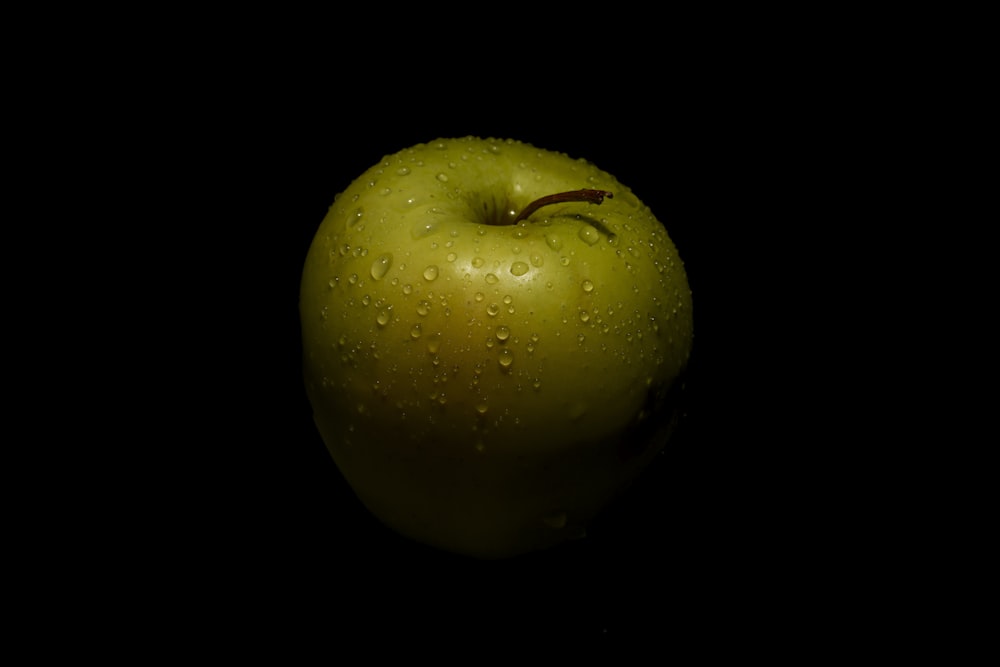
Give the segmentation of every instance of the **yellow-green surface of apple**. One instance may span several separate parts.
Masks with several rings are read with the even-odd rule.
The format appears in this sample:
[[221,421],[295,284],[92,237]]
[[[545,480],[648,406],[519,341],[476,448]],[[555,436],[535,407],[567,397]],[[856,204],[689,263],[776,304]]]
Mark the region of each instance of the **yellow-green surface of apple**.
[[629,189],[591,163],[515,141],[468,137],[435,140],[386,157],[362,174],[335,198],[309,249],[302,276],[300,302],[306,388],[318,430],[342,474],[366,507],[385,524],[409,538],[449,551],[485,558],[502,558],[541,549],[584,534],[587,523],[639,474],[665,443],[676,420],[674,399],[692,347],[692,301],[684,266],[664,227]]

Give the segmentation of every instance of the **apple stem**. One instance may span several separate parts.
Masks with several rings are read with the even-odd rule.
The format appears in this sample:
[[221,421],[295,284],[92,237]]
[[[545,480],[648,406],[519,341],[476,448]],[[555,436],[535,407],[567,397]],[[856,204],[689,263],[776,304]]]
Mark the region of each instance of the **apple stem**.
[[592,189],[582,189],[548,195],[535,200],[529,204],[517,215],[512,224],[516,224],[525,219],[541,207],[552,204],[570,202],[588,202],[596,204],[601,204],[606,196],[608,198],[613,198],[613,193],[608,191]]

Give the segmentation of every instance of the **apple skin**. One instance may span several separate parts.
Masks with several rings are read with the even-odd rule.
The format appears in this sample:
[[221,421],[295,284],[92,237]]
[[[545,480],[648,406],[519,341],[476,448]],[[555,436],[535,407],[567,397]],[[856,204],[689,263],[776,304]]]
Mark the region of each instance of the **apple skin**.
[[[342,474],[366,507],[385,524],[409,538],[449,551],[484,558],[503,558],[540,549],[583,535],[587,523],[638,475],[665,443],[677,418],[674,400],[692,347],[692,296],[681,259],[662,225],[628,188],[590,163],[514,141],[468,137],[432,141],[383,158],[335,198],[309,249],[302,276],[300,302],[306,388],[318,430]],[[570,202],[545,206],[513,226],[513,214],[540,197],[585,187],[614,193],[601,204]]]

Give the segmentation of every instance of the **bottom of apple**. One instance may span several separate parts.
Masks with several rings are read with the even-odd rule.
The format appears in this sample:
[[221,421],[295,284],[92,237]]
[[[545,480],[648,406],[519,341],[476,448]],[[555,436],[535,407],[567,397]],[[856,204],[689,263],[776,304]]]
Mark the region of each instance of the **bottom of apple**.
[[457,458],[430,454],[403,457],[377,448],[345,446],[336,439],[337,428],[317,417],[317,424],[338,467],[363,504],[383,524],[403,536],[438,549],[482,559],[503,559],[545,549],[585,536],[588,525],[632,482],[668,441],[678,421],[679,408],[665,409],[662,402],[654,417],[643,419],[614,438],[578,444],[554,454],[541,452],[531,460],[522,454],[508,457],[496,452]]

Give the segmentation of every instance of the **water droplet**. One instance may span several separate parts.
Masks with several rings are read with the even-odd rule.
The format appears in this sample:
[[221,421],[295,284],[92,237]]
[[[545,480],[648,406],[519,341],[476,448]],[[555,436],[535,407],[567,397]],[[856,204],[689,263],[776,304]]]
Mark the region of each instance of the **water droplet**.
[[451,252],[447,254],[446,258],[448,262],[454,262],[457,258],[457,254],[453,252]]
[[562,241],[555,235],[550,233],[545,235],[545,239],[547,244],[551,249],[556,251],[560,250],[563,246]]
[[589,312],[585,310],[581,310],[579,314],[579,317],[582,322],[587,322],[590,320],[590,316]]
[[513,362],[513,354],[511,350],[507,348],[505,348],[500,351],[498,360],[500,366],[504,369],[509,369]]
[[498,304],[492,302],[487,308],[487,313],[492,317],[496,316],[499,312],[500,308]]
[[488,410],[488,405],[485,403],[481,403],[476,406],[476,411],[480,414],[485,414]]
[[412,293],[413,289],[411,284],[404,284],[402,290],[405,295],[409,295]]
[[442,335],[441,333],[435,333],[429,337],[428,344],[428,353],[435,354],[439,351]]
[[578,234],[579,238],[589,245],[595,245],[600,239],[600,234],[595,228],[589,225],[584,225],[580,230]]
[[515,276],[521,277],[528,272],[529,268],[528,264],[522,261],[517,261],[512,264],[510,268],[510,272]]
[[593,282],[586,278],[581,284],[583,291],[589,293],[594,290],[594,286]]
[[484,264],[484,259],[478,256],[474,257],[471,263],[474,268],[481,268]]
[[377,192],[381,196],[385,196],[390,195],[392,191],[391,188],[387,187],[383,187]]
[[418,315],[422,316],[426,316],[429,312],[430,304],[425,300],[421,300],[417,307],[417,311]]
[[378,325],[383,327],[390,321],[390,316],[388,310],[382,309],[384,310],[380,310],[376,317],[376,321]]
[[408,175],[411,171],[408,167],[404,166],[402,166],[396,170],[396,173],[401,176],[403,176]]
[[437,278],[439,274],[439,268],[435,265],[430,265],[424,269],[423,274],[424,279],[428,281],[433,281]]
[[563,511],[558,511],[554,512],[550,512],[542,517],[543,522],[550,527],[557,530],[565,527],[568,519],[567,513]]
[[411,338],[416,339],[421,336],[421,324],[414,324],[410,331]]
[[363,217],[364,211],[362,207],[358,207],[351,216],[350,214],[347,222],[348,226],[353,226],[357,224],[361,219]]
[[562,266],[568,266],[570,263],[570,258],[567,256],[562,256],[559,261]]
[[374,280],[379,280],[385,276],[391,266],[392,260],[392,253],[384,253],[377,258],[373,263],[370,270],[371,275]]
[[348,278],[348,283],[351,285],[356,285],[358,281],[358,276],[356,273],[352,273]]
[[411,228],[411,236],[415,239],[423,238],[431,235],[437,232],[439,228],[438,223],[433,221],[420,221]]
[[441,172],[436,175],[437,180],[441,182],[447,182],[448,178],[447,174]]
[[541,255],[533,254],[530,259],[533,266],[537,267],[541,267],[544,263],[544,259]]
[[496,328],[495,335],[498,341],[506,341],[510,335],[510,331],[508,327],[504,325],[501,325]]
[[478,302],[482,302],[484,298],[484,294],[481,292],[476,292],[474,296],[475,301]]
[[495,284],[500,280],[496,275],[492,273],[488,273],[485,277],[485,281],[489,284]]

